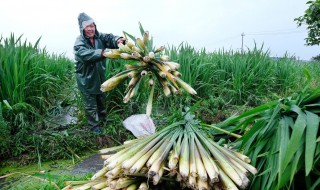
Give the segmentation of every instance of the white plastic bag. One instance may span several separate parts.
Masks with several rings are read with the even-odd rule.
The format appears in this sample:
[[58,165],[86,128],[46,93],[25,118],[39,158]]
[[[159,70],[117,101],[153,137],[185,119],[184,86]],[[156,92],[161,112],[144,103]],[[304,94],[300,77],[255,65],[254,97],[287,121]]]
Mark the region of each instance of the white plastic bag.
[[155,126],[152,119],[147,115],[145,114],[135,114],[137,115],[133,115],[125,119],[123,122],[124,127],[133,133],[134,136],[138,138],[142,138],[152,134],[155,133]]

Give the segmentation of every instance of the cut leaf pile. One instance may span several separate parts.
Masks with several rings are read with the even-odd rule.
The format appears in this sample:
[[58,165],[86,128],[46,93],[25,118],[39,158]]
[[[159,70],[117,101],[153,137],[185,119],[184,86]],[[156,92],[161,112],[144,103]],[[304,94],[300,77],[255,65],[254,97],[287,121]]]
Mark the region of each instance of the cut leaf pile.
[[255,176],[253,180],[251,189],[276,189],[289,188],[296,177],[298,172],[305,177],[304,181],[308,181],[309,187],[306,189],[314,189],[320,182],[319,174],[320,160],[320,135],[319,127],[320,121],[319,117],[320,113],[320,87],[313,89],[310,87],[311,81],[311,77],[305,69],[308,82],[305,88],[300,92],[298,92],[290,97],[284,98],[277,101],[267,103],[248,111],[236,117],[232,117],[217,125],[223,128],[233,126],[233,131],[245,134],[235,144],[237,148],[241,149],[252,158],[253,165],[255,165],[261,173],[259,176]]

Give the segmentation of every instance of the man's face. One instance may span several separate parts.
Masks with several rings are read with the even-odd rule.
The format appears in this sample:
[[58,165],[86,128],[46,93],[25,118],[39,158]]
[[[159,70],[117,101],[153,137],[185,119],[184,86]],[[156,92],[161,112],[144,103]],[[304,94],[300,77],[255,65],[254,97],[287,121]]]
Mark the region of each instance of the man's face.
[[85,27],[84,31],[86,36],[90,38],[93,38],[95,34],[95,26],[93,23]]

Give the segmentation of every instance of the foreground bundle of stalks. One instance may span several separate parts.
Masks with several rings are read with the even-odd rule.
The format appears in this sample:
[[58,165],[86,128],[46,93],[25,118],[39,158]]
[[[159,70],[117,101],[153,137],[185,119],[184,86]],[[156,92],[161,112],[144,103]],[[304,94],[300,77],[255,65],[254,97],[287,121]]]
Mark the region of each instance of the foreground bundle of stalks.
[[142,38],[136,38],[129,34],[124,32],[125,36],[129,36],[133,42],[127,41],[126,44],[119,44],[119,49],[114,49],[103,53],[106,58],[132,60],[131,64],[125,64],[126,70],[121,72],[104,82],[101,86],[101,91],[104,92],[114,89],[115,87],[129,78],[130,80],[127,87],[123,101],[126,103],[132,98],[138,94],[140,85],[142,80],[147,80],[149,86],[152,87],[150,94],[148,103],[151,104],[154,91],[155,82],[158,81],[158,84],[162,89],[165,95],[166,96],[182,94],[181,88],[193,95],[197,94],[195,90],[188,84],[181,79],[181,74],[176,70],[180,68],[180,64],[169,60],[169,56],[163,54],[164,46],[157,48],[152,48],[152,40],[149,35],[149,31],[144,31],[141,25],[140,27]]
[[144,177],[154,185],[160,184],[164,177],[178,181],[182,187],[187,187],[191,189],[243,189],[247,187],[249,182],[248,177],[249,173],[256,174],[257,170],[249,164],[250,158],[234,150],[224,147],[207,137],[201,129],[199,123],[192,121],[182,120],[171,125],[156,133],[142,139],[137,139],[126,142],[120,146],[100,150],[100,154],[108,154],[108,156],[102,156],[105,158],[104,167],[93,176],[91,180],[95,181],[98,179],[102,179],[110,184],[113,179],[124,177],[129,177],[140,176]]
[[66,187],[65,187],[61,190],[84,190],[88,189],[97,190],[119,190],[117,189],[126,190],[148,190],[149,188],[146,179],[139,177],[124,177],[126,176],[120,177],[121,176],[112,178],[100,177],[93,180],[87,181],[69,181],[65,182]]

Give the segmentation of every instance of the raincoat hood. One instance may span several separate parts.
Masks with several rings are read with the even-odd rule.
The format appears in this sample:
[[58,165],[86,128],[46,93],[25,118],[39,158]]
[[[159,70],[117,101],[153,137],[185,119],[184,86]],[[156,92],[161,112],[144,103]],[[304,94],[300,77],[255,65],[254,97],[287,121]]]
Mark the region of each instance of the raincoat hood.
[[98,33],[97,27],[94,21],[90,16],[83,12],[84,13],[80,13],[78,17],[78,21],[80,32],[82,36],[86,36],[84,35],[84,31],[85,27],[93,23],[94,24],[96,29],[95,30],[95,35],[98,36],[99,32]]

